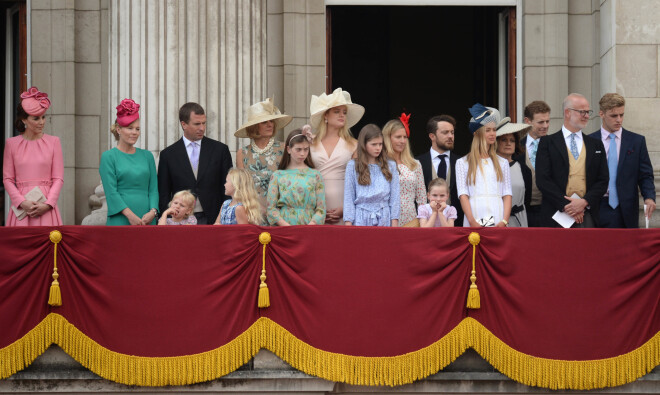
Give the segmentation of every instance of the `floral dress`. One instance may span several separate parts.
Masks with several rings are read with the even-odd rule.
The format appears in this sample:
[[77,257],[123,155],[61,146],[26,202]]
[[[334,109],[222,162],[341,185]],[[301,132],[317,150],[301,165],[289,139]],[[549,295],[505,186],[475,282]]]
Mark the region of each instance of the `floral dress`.
[[284,144],[272,137],[267,146],[260,150],[253,141],[248,145],[242,148],[244,168],[250,172],[253,177],[255,188],[263,203],[265,203],[265,198],[268,190],[268,186],[272,175],[277,169],[282,158],[284,149]]
[[318,170],[307,168],[305,169],[293,169],[279,170],[273,173],[268,187],[268,201],[267,220],[272,225],[276,225],[279,220],[283,219],[291,225],[308,225],[312,220],[318,225],[324,224],[326,215],[325,192],[321,174]]
[[400,193],[400,207],[399,226],[404,226],[415,219],[417,216],[416,202],[418,208],[427,202],[427,198],[422,169],[420,162],[416,160],[417,167],[412,171],[404,163],[396,165],[399,171]]
[[221,215],[220,223],[223,225],[233,225],[237,224],[237,221],[235,211],[240,204],[242,207],[242,203],[238,203],[233,206],[230,205],[233,199],[226,199],[221,208],[221,212],[220,217]]

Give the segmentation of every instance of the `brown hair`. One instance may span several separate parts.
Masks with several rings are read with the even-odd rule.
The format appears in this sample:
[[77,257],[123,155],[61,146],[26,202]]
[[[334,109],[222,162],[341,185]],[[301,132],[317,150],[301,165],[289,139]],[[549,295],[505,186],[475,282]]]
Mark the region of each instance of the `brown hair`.
[[22,122],[27,119],[29,116],[25,111],[20,103],[18,104],[16,111],[16,119],[14,123],[15,128],[21,133],[24,133],[26,129],[26,125]]
[[450,123],[455,129],[456,125],[456,121],[451,115],[442,115],[434,116],[427,121],[426,128],[427,134],[435,134],[438,127],[437,123],[442,121]]
[[600,99],[599,103],[600,111],[605,112],[614,108],[625,106],[625,98],[617,93],[607,93]]
[[[366,144],[371,140],[379,137],[384,138],[380,128],[374,124],[367,124],[361,129],[358,140],[358,144],[356,166],[355,166],[358,177],[358,184],[363,185],[371,185],[369,165],[369,158],[366,149]],[[385,154],[385,150],[381,150],[380,155],[375,159],[387,181],[392,181],[392,175],[389,169],[388,162]]]
[[[301,127],[290,132],[285,141],[286,146],[291,148],[296,144],[305,142],[311,145],[304,134],[303,136],[303,131]],[[279,170],[285,170],[290,163],[291,159],[287,149],[285,149],[282,158],[278,167]],[[309,153],[305,159],[304,163],[310,168],[314,168],[314,164],[311,158],[311,153]]]
[[190,117],[193,112],[198,115],[204,115],[205,113],[203,107],[197,103],[192,102],[188,102],[182,106],[179,111],[179,118],[180,122],[188,123],[190,121]]
[[543,114],[552,112],[549,106],[546,102],[538,100],[540,101],[534,101],[530,103],[525,107],[524,112],[524,117],[532,120],[535,114],[539,113]]
[[259,137],[259,124],[253,124],[255,125],[248,126],[246,129],[246,133],[249,139],[255,139]]
[[[523,151],[520,141],[521,137],[520,136],[520,132],[514,132],[516,133],[511,133],[514,137],[515,142],[514,144],[515,148],[514,155],[522,153]],[[505,134],[505,135],[498,136],[496,139],[497,143],[499,144],[500,139],[508,135],[509,134]]]
[[430,181],[428,185],[428,190],[429,194],[431,190],[434,187],[444,187],[447,189],[447,193],[449,193],[449,188],[447,183],[445,179],[439,177]]

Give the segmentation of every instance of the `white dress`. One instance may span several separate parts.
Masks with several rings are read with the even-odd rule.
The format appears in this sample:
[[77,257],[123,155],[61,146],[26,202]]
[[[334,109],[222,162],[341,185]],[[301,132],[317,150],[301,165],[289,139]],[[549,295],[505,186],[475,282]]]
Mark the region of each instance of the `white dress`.
[[[503,218],[503,196],[512,195],[509,165],[506,159],[498,157],[498,161],[503,174],[503,181],[498,182],[496,173],[491,159],[481,159],[481,168],[483,172],[477,169],[475,183],[469,185],[467,182],[468,168],[467,155],[456,161],[456,179],[458,196],[464,195],[468,196],[473,216],[475,220],[486,219],[493,217],[493,224],[498,224]],[[464,219],[464,226],[469,228],[470,224],[466,216]]]

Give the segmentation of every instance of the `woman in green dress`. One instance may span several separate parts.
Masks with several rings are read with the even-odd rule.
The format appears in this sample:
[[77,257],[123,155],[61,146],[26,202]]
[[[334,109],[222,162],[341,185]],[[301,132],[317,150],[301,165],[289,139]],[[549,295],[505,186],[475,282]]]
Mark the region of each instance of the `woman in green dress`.
[[268,201],[267,219],[270,224],[282,226],[297,225],[309,225],[324,224],[326,212],[324,183],[320,172],[315,169],[309,154],[311,135],[308,125],[307,130],[297,129],[290,133],[286,141],[286,148],[278,170],[273,173],[269,184],[267,197]]
[[156,225],[158,198],[157,174],[153,155],[148,151],[134,147],[140,135],[139,105],[130,99],[124,99],[117,108],[117,119],[110,129],[117,142],[117,146],[103,153],[101,158],[99,171],[106,197],[108,211],[106,225]]
[[236,152],[236,168],[247,170],[252,176],[259,199],[264,209],[267,207],[266,197],[269,182],[274,171],[278,169],[284,150],[284,143],[275,139],[276,131],[283,128],[292,121],[292,117],[281,113],[279,109],[275,107],[271,99],[268,98],[251,106],[247,109],[247,122],[240,127],[235,133],[236,138],[250,138],[250,143]]

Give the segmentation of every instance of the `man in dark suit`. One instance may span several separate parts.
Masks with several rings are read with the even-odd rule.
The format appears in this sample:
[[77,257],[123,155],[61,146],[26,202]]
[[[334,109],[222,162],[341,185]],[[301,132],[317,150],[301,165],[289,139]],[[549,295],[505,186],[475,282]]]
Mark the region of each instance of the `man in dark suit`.
[[531,198],[530,202],[526,207],[527,218],[529,227],[541,227],[540,218],[542,195],[536,184],[536,177],[535,170],[538,145],[541,137],[546,136],[549,128],[551,110],[548,104],[543,101],[533,101],[524,108],[524,122],[532,126],[527,135],[520,140],[520,144],[523,150],[525,163],[531,171]]
[[644,137],[622,128],[625,106],[625,100],[621,95],[614,93],[608,93],[603,96],[599,102],[600,109],[599,114],[602,120],[602,128],[589,136],[602,141],[606,150],[610,177],[608,187],[608,192],[601,198],[600,207],[600,227],[611,228],[639,228],[639,196],[638,187],[642,194],[646,207],[645,216],[650,218],[656,206],[655,200],[656,195],[653,170]]
[[454,118],[448,115],[439,115],[429,119],[426,126],[426,130],[431,141],[431,149],[427,152],[415,158],[420,161],[423,171],[426,188],[431,180],[440,177],[445,179],[449,185],[450,195],[449,203],[457,209],[457,218],[454,222],[455,226],[463,226],[464,215],[457,195],[455,166],[458,156],[450,152],[454,147],[454,137],[456,122]]
[[[575,221],[572,227],[596,227],[599,222],[599,206],[601,198],[606,191],[609,179],[606,154],[602,141],[585,137],[581,130],[586,126],[593,111],[589,107],[589,102],[583,95],[572,93],[564,99],[563,106],[564,124],[559,132],[540,138],[536,160],[536,176],[537,186],[542,191],[541,226],[552,227],[560,226],[552,217],[559,210],[571,216]],[[572,194],[577,194],[578,198],[572,198]]]
[[197,198],[194,211],[198,224],[209,224],[214,222],[218,215],[220,207],[225,198],[225,192],[224,185],[228,171],[232,166],[232,159],[227,145],[204,136],[206,128],[206,116],[203,108],[198,103],[186,103],[180,108],[179,117],[183,132],[183,137],[160,152],[158,170],[159,204],[161,213],[165,211],[174,194],[181,190],[190,190]]

